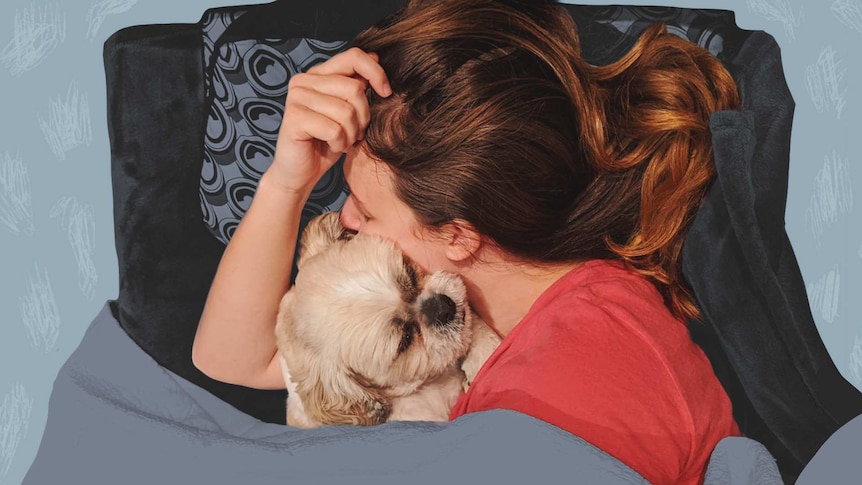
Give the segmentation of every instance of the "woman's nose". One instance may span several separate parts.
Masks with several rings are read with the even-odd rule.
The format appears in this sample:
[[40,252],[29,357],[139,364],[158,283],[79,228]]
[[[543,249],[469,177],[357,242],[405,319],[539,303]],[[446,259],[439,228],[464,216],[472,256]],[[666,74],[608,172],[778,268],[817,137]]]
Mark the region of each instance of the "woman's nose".
[[361,215],[355,203],[352,195],[349,195],[345,201],[340,213],[340,223],[344,228],[355,232],[359,231],[361,224]]

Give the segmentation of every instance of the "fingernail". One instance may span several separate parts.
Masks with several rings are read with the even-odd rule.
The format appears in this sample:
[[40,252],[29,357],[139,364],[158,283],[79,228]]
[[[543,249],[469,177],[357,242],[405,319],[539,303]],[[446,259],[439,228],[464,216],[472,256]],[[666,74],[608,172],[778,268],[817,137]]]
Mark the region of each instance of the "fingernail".
[[392,94],[392,89],[390,85],[391,84],[385,83],[383,87],[384,89],[384,96],[388,97],[389,96]]

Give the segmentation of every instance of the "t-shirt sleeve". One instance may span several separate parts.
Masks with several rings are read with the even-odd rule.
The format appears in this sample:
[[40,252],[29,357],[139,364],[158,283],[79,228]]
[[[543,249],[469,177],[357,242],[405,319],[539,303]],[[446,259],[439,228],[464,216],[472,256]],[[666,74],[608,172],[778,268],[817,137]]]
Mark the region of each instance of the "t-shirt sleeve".
[[465,412],[495,409],[510,409],[535,417],[568,431],[592,443],[637,471],[653,483],[673,483],[685,468],[691,452],[693,428],[692,419],[678,386],[660,354],[650,344],[649,339],[639,333],[636,326],[627,325],[626,319],[645,317],[618,313],[638,310],[605,309],[585,300],[577,308],[577,315],[547,314],[541,325],[533,325],[529,333],[519,335],[519,345],[530,350],[526,352],[507,352],[494,365],[495,371],[476,378]]

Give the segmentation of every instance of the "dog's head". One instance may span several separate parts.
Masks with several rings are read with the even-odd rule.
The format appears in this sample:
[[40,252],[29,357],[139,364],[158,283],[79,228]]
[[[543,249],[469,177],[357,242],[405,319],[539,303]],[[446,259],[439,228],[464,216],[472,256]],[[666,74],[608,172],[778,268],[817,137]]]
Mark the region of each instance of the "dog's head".
[[299,271],[295,284],[282,300],[276,330],[281,354],[286,360],[306,413],[320,423],[377,424],[387,420],[391,398],[412,394],[424,383],[439,376],[456,365],[469,349],[471,338],[471,318],[463,282],[457,276],[444,273],[426,274],[404,257],[393,243],[376,237],[360,235],[351,238],[341,227],[336,213],[328,213],[311,221],[303,234]]

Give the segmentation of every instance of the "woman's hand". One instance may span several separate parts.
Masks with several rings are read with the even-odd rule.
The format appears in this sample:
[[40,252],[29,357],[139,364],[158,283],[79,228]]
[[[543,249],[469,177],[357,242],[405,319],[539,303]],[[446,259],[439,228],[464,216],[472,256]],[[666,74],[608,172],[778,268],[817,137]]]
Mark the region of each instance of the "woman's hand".
[[364,133],[370,119],[370,111],[366,94],[369,84],[379,96],[385,97],[391,95],[391,88],[375,54],[365,52],[357,48],[351,48],[312,68],[307,72],[294,75],[289,83],[283,119],[278,137],[274,161],[266,173],[282,188],[307,197],[321,176],[353,145],[364,138]]

